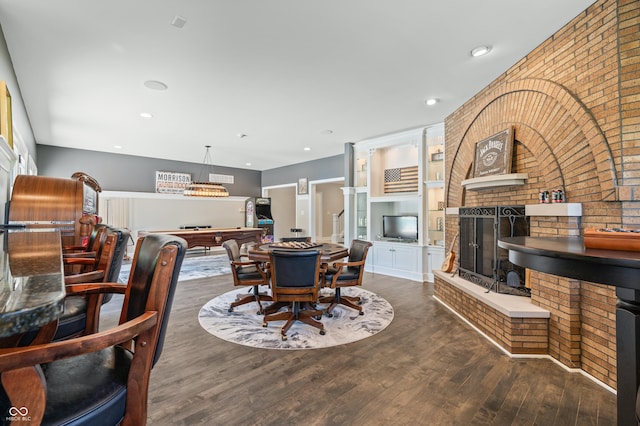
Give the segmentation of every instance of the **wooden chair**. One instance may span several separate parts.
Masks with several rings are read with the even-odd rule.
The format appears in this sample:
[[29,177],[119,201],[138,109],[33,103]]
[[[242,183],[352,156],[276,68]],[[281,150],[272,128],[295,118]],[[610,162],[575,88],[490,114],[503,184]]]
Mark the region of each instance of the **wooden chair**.
[[330,266],[324,273],[324,285],[334,289],[334,295],[329,297],[324,297],[320,299],[320,303],[328,303],[330,304],[325,311],[329,317],[333,316],[332,312],[335,307],[340,304],[349,307],[358,311],[360,316],[364,314],[359,297],[346,296],[341,294],[341,287],[361,286],[364,272],[364,267],[368,250],[372,245],[370,242],[361,240],[353,240],[350,247],[348,262],[337,262]]
[[150,371],[161,355],[166,327],[180,269],[187,245],[183,239],[169,235],[151,234],[138,240],[128,284],[115,283],[75,284],[67,287],[69,294],[92,294],[108,292],[125,294],[119,326],[105,331],[59,342],[0,350],[0,371],[5,395],[0,395],[0,412],[7,413],[10,407],[26,407],[32,424],[46,424],[119,425],[145,425],[147,417],[147,400]]
[[84,251],[75,246],[66,250],[63,249],[63,262],[65,266],[65,275],[70,275],[88,272],[97,269],[102,248],[104,245],[106,238],[108,226],[105,224],[96,224],[89,240],[89,243]]
[[[111,300],[112,294],[93,294],[86,296],[66,296],[64,310],[59,319],[58,328],[53,340],[60,340],[98,332],[100,307]],[[65,284],[93,283],[106,282],[117,282],[130,234],[129,230],[107,227],[106,238],[98,259],[97,269],[84,273],[65,276]]]
[[272,297],[265,293],[260,293],[259,288],[260,285],[269,286],[269,280],[268,273],[263,270],[260,262],[241,258],[240,249],[236,241],[232,239],[222,243],[222,247],[226,250],[230,263],[234,282],[234,286],[248,286],[252,287],[251,293],[238,297],[235,302],[231,303],[227,312],[232,312],[235,307],[255,301],[259,307],[258,315],[264,313],[261,301],[273,301]]
[[287,339],[286,333],[296,320],[320,329],[320,334],[325,335],[324,325],[313,317],[322,317],[322,311],[317,309],[313,306],[317,300],[320,283],[320,274],[321,252],[316,250],[302,250],[296,251],[274,250],[270,254],[271,291],[274,302],[279,303],[289,303],[287,310],[273,313],[266,315],[263,320],[263,327],[267,327],[269,322],[274,321],[286,320],[285,324],[281,329],[282,341]]

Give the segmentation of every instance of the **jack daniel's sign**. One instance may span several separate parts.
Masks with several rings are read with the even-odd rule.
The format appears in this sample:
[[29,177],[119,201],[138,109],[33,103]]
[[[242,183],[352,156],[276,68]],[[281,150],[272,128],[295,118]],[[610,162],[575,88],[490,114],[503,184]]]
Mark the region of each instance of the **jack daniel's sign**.
[[514,136],[512,127],[505,130],[477,143],[475,153],[474,176],[476,178],[492,175],[507,174],[511,173],[512,152]]

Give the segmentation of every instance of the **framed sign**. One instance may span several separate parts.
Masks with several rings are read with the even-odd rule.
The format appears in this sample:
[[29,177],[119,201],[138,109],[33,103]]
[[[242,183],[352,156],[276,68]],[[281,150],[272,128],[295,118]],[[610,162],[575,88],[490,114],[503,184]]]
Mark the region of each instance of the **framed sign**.
[[511,127],[486,139],[476,143],[474,167],[474,178],[482,177],[492,175],[508,174],[511,172],[512,154],[514,135],[513,129]]
[[9,146],[13,149],[13,139],[12,118],[11,97],[5,81],[0,81],[0,133],[5,139]]
[[298,182],[298,195],[304,195],[308,193],[308,183],[307,178],[300,178]]
[[156,171],[156,193],[177,194],[182,194],[187,185],[191,183],[191,174],[187,173],[170,172],[162,171]]

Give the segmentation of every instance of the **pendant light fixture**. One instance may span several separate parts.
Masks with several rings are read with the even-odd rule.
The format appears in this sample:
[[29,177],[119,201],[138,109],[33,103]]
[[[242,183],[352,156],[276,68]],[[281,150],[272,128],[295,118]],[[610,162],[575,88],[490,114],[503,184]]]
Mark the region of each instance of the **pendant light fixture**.
[[[184,190],[184,196],[201,197],[220,198],[229,196],[227,189],[219,183],[208,181],[209,177],[209,169],[212,169],[212,164],[210,154],[211,145],[205,145],[206,151],[202,166],[197,181],[189,183]],[[205,182],[202,178],[204,173],[207,179]]]

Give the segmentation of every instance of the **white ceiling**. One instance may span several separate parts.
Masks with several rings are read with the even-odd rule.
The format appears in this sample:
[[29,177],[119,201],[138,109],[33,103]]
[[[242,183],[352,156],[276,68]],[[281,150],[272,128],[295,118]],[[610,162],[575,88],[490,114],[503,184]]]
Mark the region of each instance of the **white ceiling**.
[[[41,144],[202,163],[206,145],[213,145],[212,164],[249,169],[263,170],[344,153],[344,143],[439,122],[590,5],[594,0],[248,0],[0,0],[0,20],[36,141]],[[484,43],[494,47],[488,56],[472,58],[469,50]],[[165,91],[149,90],[143,83],[148,80],[163,81],[169,88]],[[182,29],[170,25],[177,15],[187,20]],[[423,103],[430,96],[441,101],[431,108]],[[142,111],[153,114],[153,118],[140,118]]]

